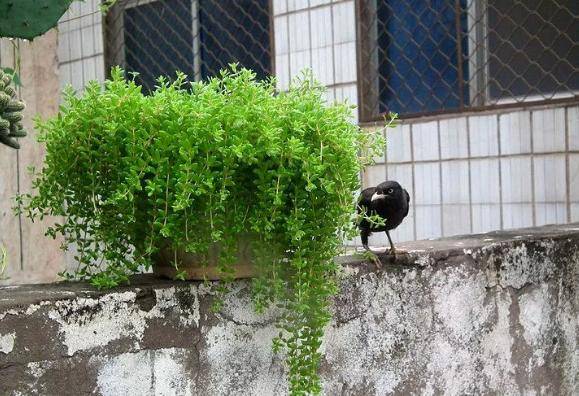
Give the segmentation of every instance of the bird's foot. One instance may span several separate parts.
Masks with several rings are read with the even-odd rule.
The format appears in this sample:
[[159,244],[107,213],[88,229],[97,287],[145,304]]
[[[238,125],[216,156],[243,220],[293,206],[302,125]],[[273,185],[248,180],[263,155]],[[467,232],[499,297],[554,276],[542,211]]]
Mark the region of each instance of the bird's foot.
[[370,249],[365,246],[366,250],[364,253],[364,258],[367,260],[372,262],[377,268],[381,269],[382,267],[382,263],[377,254],[375,253]]

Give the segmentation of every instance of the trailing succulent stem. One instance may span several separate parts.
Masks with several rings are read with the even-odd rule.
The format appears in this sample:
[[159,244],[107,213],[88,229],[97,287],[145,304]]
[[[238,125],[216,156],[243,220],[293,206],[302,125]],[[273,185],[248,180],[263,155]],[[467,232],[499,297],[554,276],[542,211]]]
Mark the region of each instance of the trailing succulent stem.
[[68,276],[88,280],[97,287],[112,287],[128,280],[128,276],[151,266],[156,253],[164,243],[194,253],[205,253],[216,243],[220,244],[219,269],[230,281],[239,235],[252,235],[255,263],[261,275],[253,281],[253,297],[258,312],[273,303],[284,312],[278,323],[280,333],[273,346],[286,351],[291,394],[316,394],[322,390],[317,372],[321,358],[319,350],[325,326],[331,318],[329,304],[336,290],[334,257],[342,247],[342,239],[353,227],[354,192],[359,188],[359,173],[364,165],[358,154],[379,147],[382,143],[375,134],[364,132],[350,121],[351,107],[343,104],[328,105],[323,99],[323,90],[307,76],[294,82],[288,92],[276,92],[275,81],[257,81],[254,72],[234,66],[206,82],[187,83],[184,74],[171,83],[161,78],[155,91],[147,95],[119,69],[112,70],[112,79],[102,87],[97,83],[90,84],[81,98],[68,91],[59,116],[38,124],[41,141],[46,143],[47,153],[44,166],[34,181],[35,195],[20,196],[25,212],[32,218],[53,215],[65,219],[48,230],[50,236],[62,234],[67,242],[77,245],[79,269]]
[[23,127],[22,122],[23,117],[22,112],[25,106],[23,102],[19,101],[16,97],[16,90],[10,85],[12,81],[11,76],[0,69],[0,143],[4,144],[17,149],[20,147],[16,139],[27,135]]

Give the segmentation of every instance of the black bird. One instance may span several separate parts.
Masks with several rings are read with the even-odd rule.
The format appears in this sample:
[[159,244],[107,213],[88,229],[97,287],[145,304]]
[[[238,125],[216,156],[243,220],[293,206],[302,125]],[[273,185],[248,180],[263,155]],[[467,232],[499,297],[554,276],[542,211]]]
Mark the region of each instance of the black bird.
[[[358,214],[362,216],[358,224],[360,230],[363,247],[367,250],[370,250],[368,246],[368,237],[374,232],[378,232],[385,231],[389,241],[391,250],[391,254],[395,254],[395,248],[388,231],[394,229],[399,226],[408,213],[410,197],[407,191],[401,187],[399,183],[395,181],[385,181],[377,186],[364,189],[361,193],[358,200],[357,209]],[[375,215],[379,216],[381,224],[368,218]]]

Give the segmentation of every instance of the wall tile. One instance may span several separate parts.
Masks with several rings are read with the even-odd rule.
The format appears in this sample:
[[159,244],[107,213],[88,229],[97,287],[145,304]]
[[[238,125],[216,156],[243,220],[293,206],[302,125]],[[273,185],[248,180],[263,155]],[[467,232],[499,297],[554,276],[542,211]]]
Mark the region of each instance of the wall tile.
[[553,203],[557,202],[564,203],[566,200],[566,167],[564,155],[544,155],[540,156],[535,156],[533,160],[534,164],[535,202],[544,202]]
[[95,58],[96,70],[96,80],[102,82],[104,82],[105,78],[105,72],[104,55],[99,55]]
[[567,209],[565,203],[536,203],[535,207],[536,217],[536,224],[537,226],[549,224],[560,224],[567,223]]
[[335,45],[334,50],[335,78],[335,84],[344,83],[355,82],[357,73],[356,70],[356,53],[355,42]]
[[459,118],[453,118],[440,120],[439,125],[440,134],[441,154],[441,159],[464,158],[468,157],[468,133],[466,117],[461,117]]
[[334,42],[339,43],[352,42],[356,40],[356,35],[355,28],[356,30],[355,14],[354,1],[336,3],[332,6],[333,20],[333,28]]
[[[411,241],[415,240],[414,231],[414,216],[412,208],[411,208],[408,215],[398,227],[394,230],[390,231],[390,235],[396,248],[400,242]],[[390,246],[387,243],[386,246]]]
[[99,23],[94,25],[95,46],[95,53],[103,53],[103,36],[102,25],[103,24]]
[[579,222],[579,154],[571,154],[569,157],[569,172],[570,194],[570,212],[571,222]]
[[310,0],[310,7],[314,7],[325,4],[329,4],[333,1],[331,0]]
[[570,207],[571,215],[571,222],[579,222],[579,203],[571,203]]
[[281,55],[276,55],[275,68],[276,66],[276,76],[278,84],[278,89],[283,90],[288,90],[290,81],[289,57],[288,53]]
[[66,63],[68,64],[63,64],[59,66],[59,74],[60,90],[64,89],[64,87],[71,83],[71,69],[70,64]]
[[287,0],[287,10],[290,11],[301,10],[309,7],[309,0]]
[[298,75],[306,68],[311,68],[311,53],[308,49],[307,51],[293,52],[290,55],[290,74],[292,78]]
[[350,120],[355,123],[359,122],[358,121],[358,113],[357,108],[358,102],[357,91],[357,87],[355,83],[347,85],[343,85],[335,88],[335,98],[337,102],[347,103],[351,105],[356,107],[351,110],[351,115]]
[[551,152],[556,151],[563,151],[565,148],[565,111],[562,107],[555,109],[551,109],[532,111],[532,118],[533,149],[535,153]]
[[573,202],[579,203],[579,154],[569,154],[569,175],[570,197],[570,201]]
[[89,81],[92,81],[96,79],[96,60],[93,56],[89,58],[83,60],[83,80],[85,85],[87,85]]
[[443,230],[444,236],[448,236],[461,235],[470,233],[471,226],[470,221],[470,205],[466,204],[444,204],[442,208],[442,212]]
[[411,198],[411,207],[415,202],[415,196],[413,188],[412,164],[397,165],[393,164],[388,164],[387,169],[387,179],[397,181],[403,188],[407,190]]
[[469,165],[467,160],[462,160],[458,161],[441,162],[442,172],[442,179],[441,183],[442,189],[442,200],[444,204],[469,204],[470,200],[469,185]]
[[412,125],[412,134],[414,153],[414,161],[435,160],[439,159],[438,134],[438,124],[435,120],[431,122],[423,123],[417,123]]
[[497,115],[487,115],[485,116],[471,116],[468,121],[469,125],[470,143],[470,150],[471,156],[476,157],[494,156],[498,154],[498,138]]
[[312,60],[312,71],[315,79],[323,85],[331,85],[334,83],[333,74],[333,63],[332,59],[333,51],[332,47],[325,47],[311,50]]
[[289,25],[289,48],[291,52],[307,50],[310,49],[310,41],[309,18],[308,11],[304,11],[289,15],[288,23]]
[[[384,146],[383,149],[379,155],[374,157],[374,162],[377,164],[384,164],[386,161],[386,146]],[[384,128],[380,127],[374,127],[372,128],[365,128],[365,130],[369,133],[373,133],[380,134],[384,137]]]
[[94,29],[92,25],[91,26],[83,27],[81,30],[81,44],[82,42],[81,52],[83,57],[93,56],[95,53],[95,44]]
[[500,201],[499,167],[499,163],[498,159],[479,159],[475,160],[471,160],[470,170],[471,168],[471,202],[477,204],[492,203],[498,205]]
[[66,62],[70,60],[70,56],[69,39],[70,33],[66,32],[59,32],[58,43],[58,59],[59,63],[61,63]]
[[287,0],[273,0],[273,14],[276,15],[287,12]]
[[354,84],[344,85],[336,88],[336,101],[346,102],[352,105],[357,106],[357,87],[355,83]]
[[575,106],[567,108],[567,125],[569,136],[569,150],[579,150],[579,106]]
[[411,149],[410,128],[410,124],[398,124],[396,127],[387,129],[386,133],[387,147],[387,160],[389,163],[404,162],[410,162],[412,159]]
[[534,156],[535,203],[536,225],[563,223],[567,221],[566,195],[566,181],[565,176],[566,172],[565,159],[565,155],[547,155],[543,156]]
[[439,163],[415,163],[415,180],[414,187],[415,185],[416,203],[418,205],[423,205],[440,204],[441,193],[440,174]]
[[500,162],[501,168],[501,190],[503,203],[523,203],[532,204],[532,184],[531,161],[531,157],[512,157],[510,158],[501,158]]
[[326,47],[327,46],[332,45],[332,30],[330,26],[332,18],[331,11],[331,7],[329,6],[310,10],[310,20],[312,44],[312,48]]
[[335,89],[333,88],[326,88],[326,90],[323,94],[323,96],[328,104],[330,104],[334,102],[335,100]]
[[369,238],[369,246],[374,249],[379,250],[389,247],[389,245],[386,234],[385,232],[377,232],[372,234]]
[[442,232],[441,225],[441,210],[440,205],[416,205],[416,238],[417,240],[440,237]]
[[530,203],[521,204],[523,203],[503,203],[503,229],[509,229],[529,227],[533,226],[533,205]]
[[472,215],[473,223],[472,227],[474,233],[481,233],[498,230],[500,229],[500,224],[501,220],[500,215],[500,208],[499,204],[472,204]]
[[80,61],[75,61],[70,63],[71,71],[71,80],[70,82],[75,90],[80,92],[84,86],[83,71],[83,67],[81,59]]
[[363,173],[362,177],[363,183],[363,188],[372,187],[376,186],[386,180],[386,167],[383,165],[374,165],[366,167]]
[[499,115],[500,140],[501,144],[501,155],[510,154],[531,153],[531,116],[529,111],[518,111]]
[[279,16],[274,18],[275,51],[276,54],[285,54],[289,52],[288,22],[288,16]]
[[82,56],[82,43],[80,30],[70,31],[69,38],[69,46],[70,50],[69,59],[72,60],[79,60]]

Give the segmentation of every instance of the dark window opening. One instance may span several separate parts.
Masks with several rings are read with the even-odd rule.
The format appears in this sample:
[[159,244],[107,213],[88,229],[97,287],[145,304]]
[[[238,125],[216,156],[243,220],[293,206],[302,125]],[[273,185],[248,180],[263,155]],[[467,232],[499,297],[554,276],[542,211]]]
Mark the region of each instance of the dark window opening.
[[125,67],[127,71],[139,72],[136,81],[149,91],[154,89],[158,76],[165,75],[174,80],[177,69],[190,76],[194,76],[194,63],[192,47],[193,36],[192,25],[191,0],[167,0],[152,2],[128,8],[124,12],[124,35]]
[[150,1],[124,0],[117,3],[106,18],[107,49],[106,47],[107,69],[115,65],[120,65],[130,72],[137,72],[136,81],[143,86],[145,91],[154,90],[158,76],[165,76],[174,80],[177,71],[183,72],[192,80],[204,79],[214,75],[231,63],[237,63],[241,66],[254,70],[260,79],[265,79],[273,73],[270,1],[266,0],[241,0],[233,2],[226,2],[215,0],[158,0]]
[[528,0],[514,3],[496,0],[489,0],[488,16],[489,32],[488,38],[489,52],[489,86],[491,99],[540,95],[548,95],[563,91],[579,91],[579,26],[577,22],[579,11],[579,0],[542,1],[538,0]]
[[201,73],[203,78],[215,75],[223,68],[233,62],[238,62],[242,65],[255,71],[259,79],[263,79],[272,74],[272,68],[270,42],[270,19],[269,0],[243,0],[227,2],[223,2],[208,0],[199,0],[200,9],[199,13],[201,50]]

